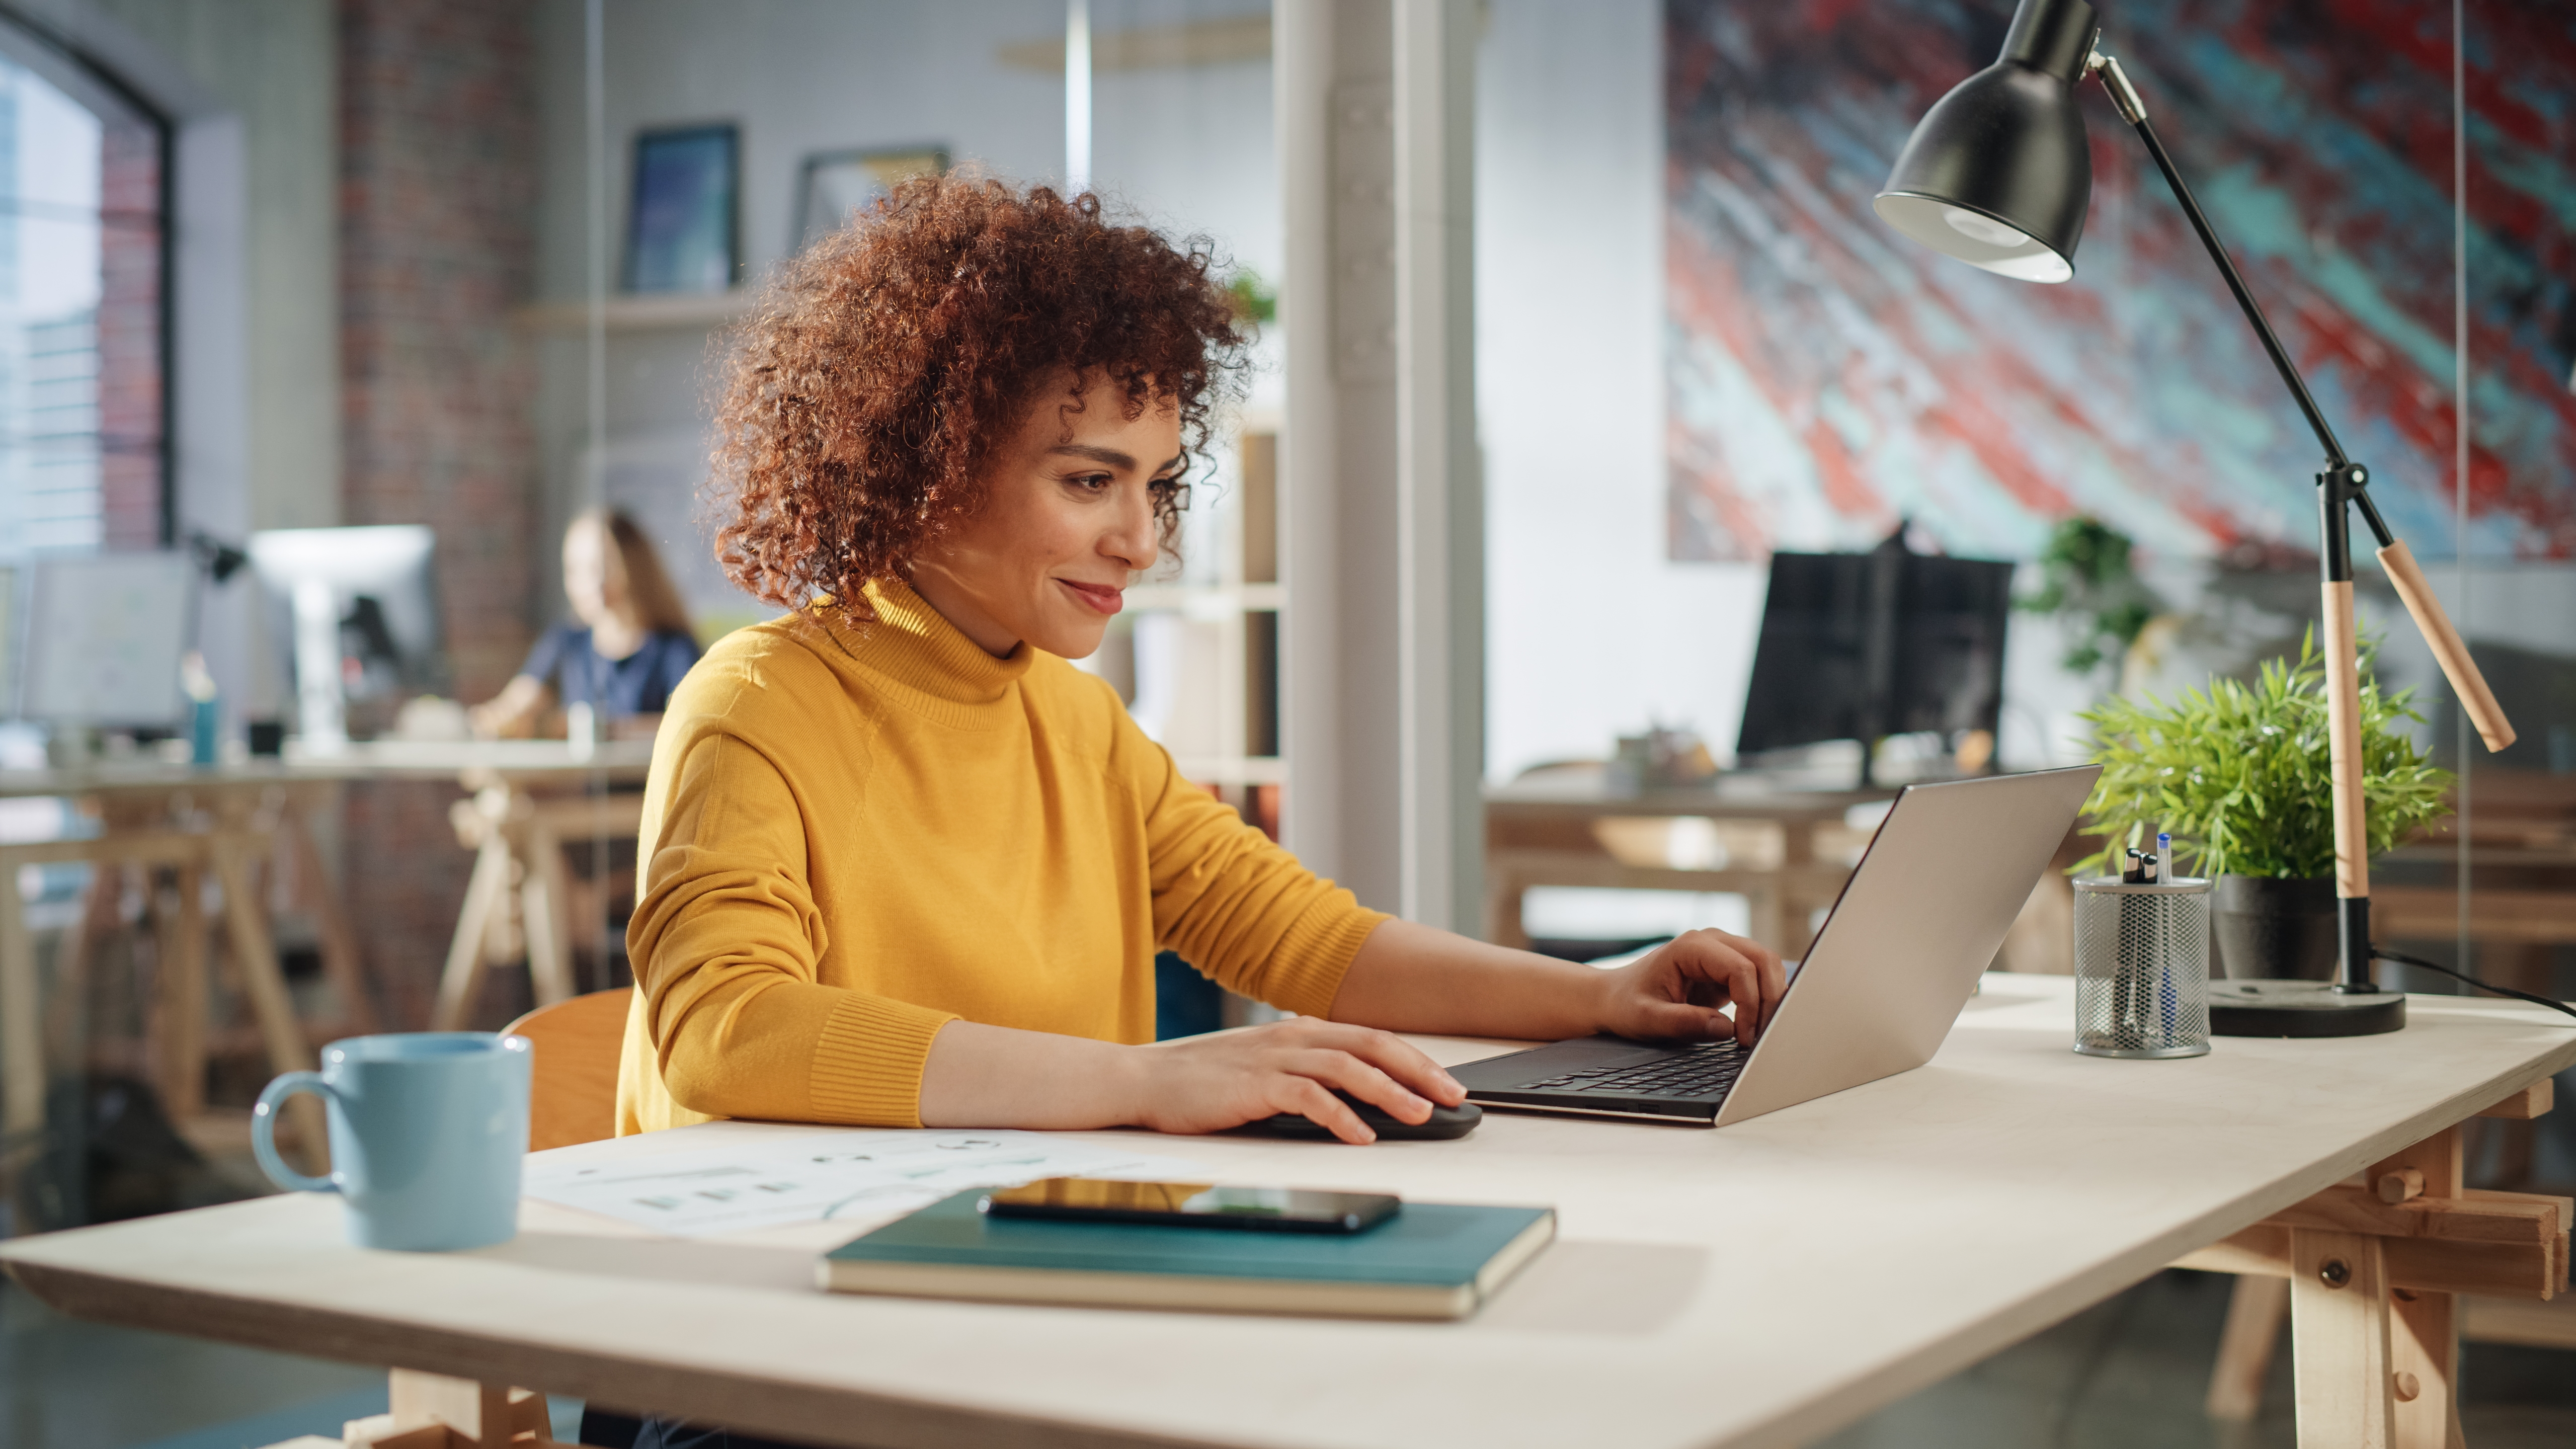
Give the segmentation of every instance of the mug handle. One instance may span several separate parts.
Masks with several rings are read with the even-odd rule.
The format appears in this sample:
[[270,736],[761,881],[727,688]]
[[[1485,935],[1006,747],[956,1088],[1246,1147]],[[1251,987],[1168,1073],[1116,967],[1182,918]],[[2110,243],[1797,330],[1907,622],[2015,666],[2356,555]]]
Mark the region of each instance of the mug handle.
[[251,1136],[254,1155],[265,1174],[281,1189],[317,1192],[338,1192],[338,1187],[330,1178],[305,1175],[288,1166],[273,1141],[276,1114],[286,1099],[298,1091],[307,1091],[331,1098],[337,1095],[320,1074],[309,1070],[282,1074],[267,1085],[254,1107]]

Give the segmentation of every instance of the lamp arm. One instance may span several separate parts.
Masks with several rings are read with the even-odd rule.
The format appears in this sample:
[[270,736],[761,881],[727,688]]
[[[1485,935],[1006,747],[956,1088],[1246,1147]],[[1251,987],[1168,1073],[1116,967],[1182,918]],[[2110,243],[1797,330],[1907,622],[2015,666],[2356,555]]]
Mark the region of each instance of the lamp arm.
[[[2087,68],[2099,74],[2116,108],[2133,127],[2161,171],[2193,227],[2327,455],[2329,467],[2340,467],[2350,462],[2322,412],[2147,117],[2143,102],[2115,58],[2097,50]],[[2366,514],[2381,545],[2393,542],[2392,537],[2365,501]]]
[[[2517,736],[2406,545],[2395,537],[2364,488],[2368,477],[2347,458],[2325,417],[2149,121],[2143,101],[2115,57],[2096,50],[2087,69],[2098,76],[2120,114],[2140,136],[2327,455],[2329,474],[2340,475],[2342,501],[2357,506],[2377,545],[2377,557],[2489,751],[2506,749]],[[2323,560],[2330,576],[2350,579],[2349,546],[2333,547],[2345,537],[2338,509],[2329,507],[2327,550],[2344,556]]]

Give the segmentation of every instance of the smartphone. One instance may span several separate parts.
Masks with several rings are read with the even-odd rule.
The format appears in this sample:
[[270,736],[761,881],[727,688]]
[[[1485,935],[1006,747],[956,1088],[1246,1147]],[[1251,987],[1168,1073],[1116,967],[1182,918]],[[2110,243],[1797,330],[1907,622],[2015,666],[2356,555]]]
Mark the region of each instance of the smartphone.
[[1396,1214],[1402,1202],[1396,1195],[1283,1188],[1059,1177],[989,1193],[980,1203],[981,1210],[995,1216],[1200,1227],[1261,1231],[1353,1234],[1366,1230]]

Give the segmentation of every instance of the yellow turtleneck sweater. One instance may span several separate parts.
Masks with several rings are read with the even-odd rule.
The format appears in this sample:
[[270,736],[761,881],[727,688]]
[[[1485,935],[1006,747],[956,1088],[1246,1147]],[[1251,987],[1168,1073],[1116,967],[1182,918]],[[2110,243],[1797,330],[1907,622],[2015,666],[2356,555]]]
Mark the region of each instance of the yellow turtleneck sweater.
[[1325,1014],[1353,956],[1379,920],[1178,774],[1168,754],[1141,733],[1106,683],[1025,645],[998,661],[957,631],[903,583],[869,586],[874,621],[825,605],[734,633],[713,647],[673,695],[659,735],[644,807],[637,904],[627,938],[638,984],[617,1085],[620,1135],[724,1117],[917,1127],[920,1077],[935,1034],[950,1019],[1138,1044],[1153,1038],[1153,953],[1167,946],[1230,989],[1298,1013]]

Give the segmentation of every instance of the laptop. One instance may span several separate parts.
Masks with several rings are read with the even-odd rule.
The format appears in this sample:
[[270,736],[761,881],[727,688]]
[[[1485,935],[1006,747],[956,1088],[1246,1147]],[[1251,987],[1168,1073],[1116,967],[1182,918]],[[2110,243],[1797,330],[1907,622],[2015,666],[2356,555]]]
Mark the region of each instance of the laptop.
[[1603,1035],[1567,1041],[1450,1068],[1471,1101],[1489,1108],[1716,1127],[1725,1126],[1921,1066],[1936,1052],[2073,823],[2100,771],[2081,767],[1906,787],[1898,794],[1751,1051],[1726,1042],[1661,1047]]

